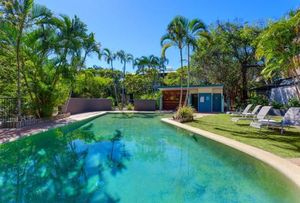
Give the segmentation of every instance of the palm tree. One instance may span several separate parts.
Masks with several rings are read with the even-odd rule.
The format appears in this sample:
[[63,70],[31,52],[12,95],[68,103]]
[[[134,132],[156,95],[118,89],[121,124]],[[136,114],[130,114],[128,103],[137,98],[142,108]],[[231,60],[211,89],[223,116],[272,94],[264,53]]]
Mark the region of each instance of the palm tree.
[[160,73],[162,73],[163,77],[162,75],[163,79],[165,74],[166,69],[166,65],[169,63],[168,59],[167,59],[164,57],[160,57],[159,60],[159,69]]
[[[188,27],[188,20],[185,18],[181,16],[176,16],[171,22],[168,26],[167,28],[167,32],[161,39],[162,53],[162,57],[165,58],[166,54],[166,50],[170,48],[171,47],[177,47],[179,50],[181,67],[183,67],[183,49],[185,46],[186,41],[187,31],[186,27]],[[183,77],[181,74],[180,83],[180,94],[179,107],[183,106],[182,105],[183,91]]]
[[[57,35],[56,50],[59,63],[57,70],[62,70],[55,72],[53,82],[53,87],[59,82],[60,78],[60,71],[69,78],[71,82],[71,86],[69,94],[69,99],[67,102],[67,107],[72,94],[74,87],[73,81],[75,80],[76,73],[82,69],[87,58],[91,53],[95,53],[100,54],[100,44],[96,42],[94,34],[95,33],[87,34],[87,28],[86,24],[81,21],[76,15],[73,19],[65,15],[60,15],[60,18],[53,18],[52,24],[56,26],[58,31]],[[82,56],[82,51],[84,53]]]
[[122,50],[117,52],[117,57],[123,65],[123,74],[122,91],[122,107],[124,107],[125,101],[125,82],[124,84],[126,73],[126,67],[127,63],[132,62],[133,64],[134,58],[132,54],[130,54],[126,53],[126,52]]
[[96,43],[95,34],[93,33],[91,33],[83,39],[83,44],[82,49],[84,52],[83,57],[80,58],[82,58],[80,68],[79,66],[79,71],[83,68],[84,64],[86,60],[86,59],[90,54],[95,53],[100,57],[101,55],[100,50],[101,44],[97,42]]
[[15,50],[16,54],[17,76],[17,114],[18,120],[21,120],[21,113],[22,115],[21,109],[22,105],[21,98],[22,97],[21,92],[21,72],[23,68],[22,60],[22,46],[23,42],[24,34],[29,27],[34,23],[38,24],[39,21],[43,21],[45,17],[53,16],[50,10],[43,6],[35,5],[33,0],[2,0],[0,4],[4,10],[2,12],[6,14],[7,21],[15,31]]
[[144,56],[143,56],[139,58],[136,58],[134,61],[134,67],[137,67],[137,73],[142,73],[143,75],[145,74],[145,70],[149,67],[150,62],[148,57]]
[[[115,61],[117,56],[110,50],[106,48],[102,50],[102,56],[104,56],[104,61],[105,59],[106,63],[110,65],[112,73],[113,75],[114,67],[113,62]],[[118,97],[116,83],[116,79],[117,78],[113,78],[114,84],[114,92],[116,101],[116,105],[118,105]],[[112,76],[114,77],[114,75]]]
[[186,38],[187,52],[188,58],[187,63],[188,61],[187,80],[187,92],[185,100],[185,105],[190,103],[189,100],[190,96],[189,92],[190,82],[190,51],[195,49],[196,47],[197,49],[197,40],[201,33],[205,32],[206,30],[206,26],[201,20],[197,19],[193,19],[192,21],[188,21],[188,24],[186,28],[187,29],[186,31],[187,35]]

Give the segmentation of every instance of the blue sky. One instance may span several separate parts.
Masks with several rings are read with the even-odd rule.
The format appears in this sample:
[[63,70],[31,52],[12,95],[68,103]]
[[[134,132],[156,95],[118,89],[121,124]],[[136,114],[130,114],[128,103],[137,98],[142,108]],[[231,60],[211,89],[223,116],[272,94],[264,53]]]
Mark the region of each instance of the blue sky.
[[[278,19],[292,9],[297,9],[300,5],[300,0],[83,0],[35,0],[36,3],[45,5],[57,14],[66,14],[70,16],[77,15],[81,20],[87,24],[90,32],[94,32],[98,41],[101,42],[102,48],[108,48],[114,51],[122,49],[132,54],[136,57],[153,54],[160,56],[161,49],[160,44],[160,37],[166,32],[166,27],[175,15],[182,15],[191,19],[198,18],[209,24],[219,20],[225,21],[238,19],[249,22],[255,22],[270,19]],[[176,69],[179,65],[179,55],[177,49],[170,49],[167,54],[170,61],[169,66]],[[87,60],[88,66],[97,65],[107,66],[106,64],[93,57]],[[117,68],[121,69],[120,64],[116,63]],[[127,71],[132,71],[131,66]]]

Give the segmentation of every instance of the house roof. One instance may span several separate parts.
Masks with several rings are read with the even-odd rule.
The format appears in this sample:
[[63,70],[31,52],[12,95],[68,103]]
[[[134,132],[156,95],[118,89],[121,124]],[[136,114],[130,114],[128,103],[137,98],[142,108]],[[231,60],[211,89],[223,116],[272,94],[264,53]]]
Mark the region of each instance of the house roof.
[[250,89],[253,91],[265,91],[269,90],[273,88],[283,87],[292,86],[296,84],[300,84],[300,82],[298,81],[294,81],[294,78],[290,77],[291,78],[287,78],[279,79],[275,81],[274,82],[274,83],[267,85],[254,88]]

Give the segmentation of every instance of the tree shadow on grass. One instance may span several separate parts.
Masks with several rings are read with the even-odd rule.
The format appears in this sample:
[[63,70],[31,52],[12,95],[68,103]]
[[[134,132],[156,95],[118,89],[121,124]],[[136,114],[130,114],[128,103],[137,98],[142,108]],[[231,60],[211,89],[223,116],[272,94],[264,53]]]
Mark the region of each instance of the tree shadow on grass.
[[[274,132],[272,132],[264,130],[261,131],[247,132],[233,130],[229,130],[224,128],[214,128],[219,131],[224,131],[230,133],[232,136],[250,140],[263,140],[268,141],[268,145],[271,145],[277,148],[286,149],[284,150],[292,151],[295,153],[299,153],[300,155],[300,136],[295,133],[291,132],[287,133],[290,135],[281,135],[278,131],[278,134],[275,134],[269,135]],[[258,145],[253,145],[256,146]],[[267,150],[269,149],[264,149]]]

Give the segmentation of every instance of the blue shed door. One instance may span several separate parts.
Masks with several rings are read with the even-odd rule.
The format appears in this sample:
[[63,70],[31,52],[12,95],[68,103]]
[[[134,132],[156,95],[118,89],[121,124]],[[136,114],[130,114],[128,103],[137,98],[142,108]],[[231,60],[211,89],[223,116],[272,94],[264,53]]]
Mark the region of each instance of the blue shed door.
[[212,100],[211,95],[210,93],[200,93],[199,96],[199,104],[198,109],[199,107],[199,112],[206,113],[212,112],[211,106],[212,108],[212,102],[211,104]]
[[222,95],[220,94],[213,94],[213,112],[222,112]]

